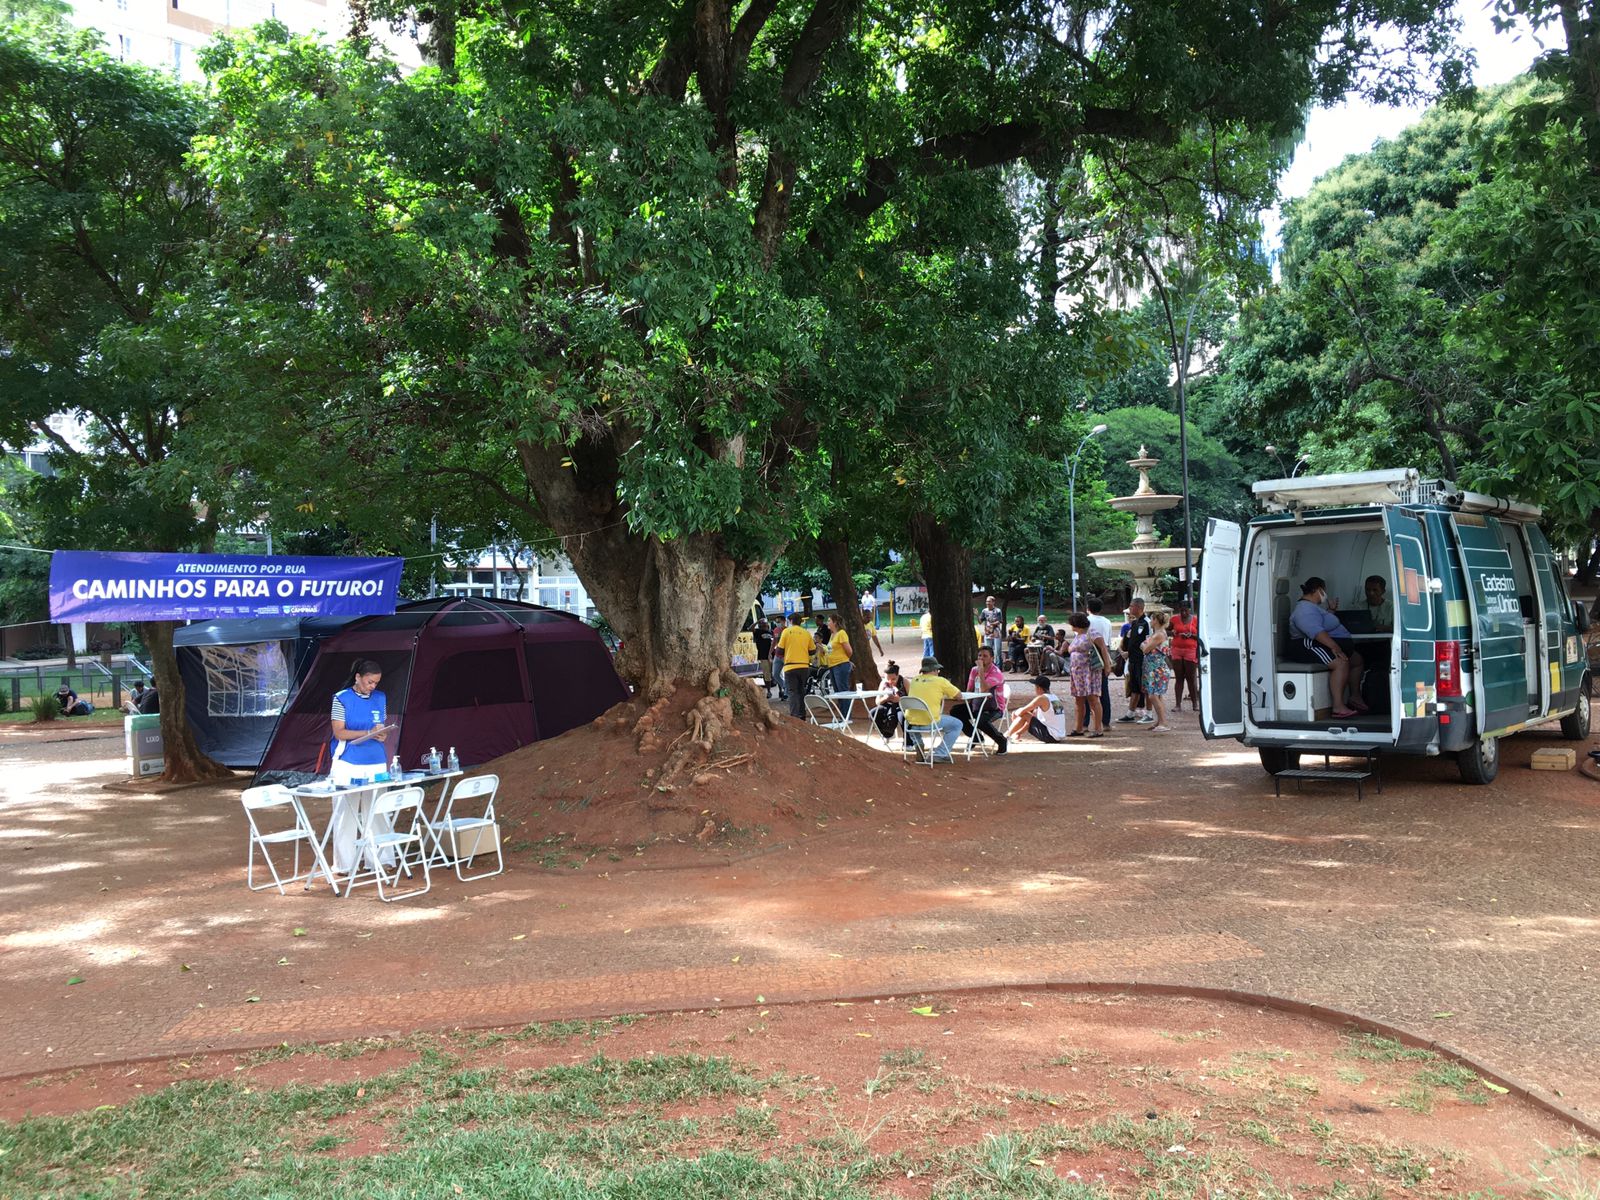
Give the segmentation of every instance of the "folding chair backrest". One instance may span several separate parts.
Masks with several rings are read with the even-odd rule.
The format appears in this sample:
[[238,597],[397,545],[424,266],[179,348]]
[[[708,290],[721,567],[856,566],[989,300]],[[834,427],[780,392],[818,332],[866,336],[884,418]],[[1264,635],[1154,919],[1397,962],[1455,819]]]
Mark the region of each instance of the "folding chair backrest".
[[[930,730],[934,724],[934,715],[926,703],[920,699],[912,696],[904,696],[899,703],[908,729],[926,731]],[[913,721],[914,716],[922,719]]]
[[373,816],[388,816],[407,808],[419,808],[424,798],[423,788],[413,786],[382,793],[374,799],[371,810]]
[[804,705],[809,717],[813,722],[826,725],[832,723],[837,719],[834,711],[826,699],[813,693],[808,693],[803,698]]
[[498,776],[493,773],[461,780],[452,791],[449,800],[449,812],[453,817],[457,805],[460,801],[485,799],[484,817],[492,820],[494,815],[494,803],[499,783]]
[[294,805],[294,797],[291,791],[283,785],[274,784],[254,787],[245,790],[241,796],[241,801],[245,809],[253,811],[275,807]]

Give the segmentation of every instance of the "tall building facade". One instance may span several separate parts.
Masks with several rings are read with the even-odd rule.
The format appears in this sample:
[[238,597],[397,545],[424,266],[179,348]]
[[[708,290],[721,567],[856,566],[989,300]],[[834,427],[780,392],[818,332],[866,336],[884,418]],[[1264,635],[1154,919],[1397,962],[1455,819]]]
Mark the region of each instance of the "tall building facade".
[[[198,63],[199,51],[214,34],[224,30],[245,28],[267,20],[277,20],[297,34],[321,33],[331,38],[341,37],[350,29],[351,13],[346,0],[73,0],[72,22],[81,27],[98,29],[105,37],[108,53],[118,58],[168,70],[186,82],[200,82],[203,76]],[[420,63],[414,40],[396,36],[383,25],[370,30],[407,70]]]

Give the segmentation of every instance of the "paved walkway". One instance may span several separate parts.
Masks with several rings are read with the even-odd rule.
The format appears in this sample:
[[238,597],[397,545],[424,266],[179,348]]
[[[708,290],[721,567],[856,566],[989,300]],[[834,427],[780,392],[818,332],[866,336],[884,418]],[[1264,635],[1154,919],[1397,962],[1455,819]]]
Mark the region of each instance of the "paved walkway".
[[1397,767],[1384,793],[1359,804],[1347,790],[1322,788],[1278,801],[1250,751],[1199,740],[1189,714],[1171,737],[1136,733],[949,768],[1004,783],[921,820],[856,825],[730,866],[655,871],[597,858],[581,871],[538,869],[538,851],[520,850],[505,877],[466,886],[447,878],[424,900],[384,907],[371,895],[247,893],[242,886],[243,824],[234,794],[208,788],[141,800],[100,790],[118,771],[114,742],[0,746],[0,1009],[0,1075],[124,1058],[389,1031],[679,1007],[704,1007],[1052,980],[1116,979],[1246,988],[1336,1006],[1429,1032],[1600,1117],[1600,1040],[1594,1036],[1595,978],[1600,971],[1600,785],[1525,767],[1539,736],[1512,741],[1498,787],[1465,788],[1445,764],[1418,760]]

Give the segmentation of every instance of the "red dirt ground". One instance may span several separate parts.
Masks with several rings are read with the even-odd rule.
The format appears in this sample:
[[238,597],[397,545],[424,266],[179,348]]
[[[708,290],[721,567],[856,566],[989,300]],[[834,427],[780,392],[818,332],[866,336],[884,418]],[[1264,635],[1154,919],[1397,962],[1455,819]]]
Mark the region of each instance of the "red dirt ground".
[[[1014,991],[682,1013],[595,1026],[590,1034],[564,1037],[451,1038],[347,1043],[333,1051],[203,1055],[0,1081],[0,1119],[63,1114],[130,1101],[179,1079],[234,1078],[254,1088],[364,1081],[412,1062],[424,1042],[462,1056],[462,1067],[537,1068],[603,1055],[616,1060],[670,1052],[731,1057],[763,1074],[780,1071],[809,1085],[777,1105],[775,1147],[852,1131],[877,1154],[979,1143],[986,1134],[1028,1130],[1059,1121],[1076,1127],[1123,1116],[1135,1123],[1174,1116],[1195,1122],[1194,1144],[1155,1148],[1172,1156],[1233,1152],[1283,1186],[1322,1188],[1367,1177],[1381,1186],[1384,1154],[1423,1154],[1433,1169],[1409,1194],[1443,1194],[1517,1185],[1537,1148],[1577,1147],[1568,1128],[1518,1100],[1482,1088],[1418,1090],[1418,1073],[1438,1063],[1361,1059],[1338,1030],[1296,1016],[1210,1000]],[[1043,1161],[1060,1177],[1127,1187],[1143,1149],[1100,1147],[1085,1153],[1062,1152]],[[382,1151],[383,1113],[358,1113],[334,1153],[345,1157]],[[662,1112],[663,1117],[729,1115],[736,1098]],[[938,1180],[911,1178],[891,1180],[885,1194],[923,1196]]]
[[641,740],[635,728],[645,708],[637,702],[622,705],[588,725],[520,749],[483,766],[502,780],[497,809],[506,825],[536,843],[559,838],[580,847],[634,851],[641,847],[677,844],[748,850],[792,841],[849,817],[896,818],[927,808],[929,802],[972,793],[974,781],[945,771],[908,771],[901,759],[812,725],[783,718],[773,729],[741,713],[732,729],[718,739],[706,765],[683,774],[673,786],[658,781],[688,709],[701,696],[685,690],[674,695],[657,723],[664,736]]

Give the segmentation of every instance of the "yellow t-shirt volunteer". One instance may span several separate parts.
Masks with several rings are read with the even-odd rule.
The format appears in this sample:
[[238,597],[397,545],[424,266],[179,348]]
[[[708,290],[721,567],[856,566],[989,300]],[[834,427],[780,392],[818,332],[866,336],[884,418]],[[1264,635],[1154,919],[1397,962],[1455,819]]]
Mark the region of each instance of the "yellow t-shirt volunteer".
[[813,645],[813,636],[800,625],[788,625],[777,642],[785,670],[809,666]]
[[[910,681],[907,687],[908,695],[924,702],[936,721],[943,715],[945,702],[952,699],[959,699],[961,692],[951,682],[936,674],[919,674]],[[906,724],[926,728],[927,722],[919,719],[921,714],[907,711]]]
[[830,668],[850,661],[851,655],[851,649],[847,633],[842,628],[835,631],[831,637],[823,665]]
[[921,615],[919,623],[921,636],[926,639],[933,637],[933,625],[931,612],[925,612]]

